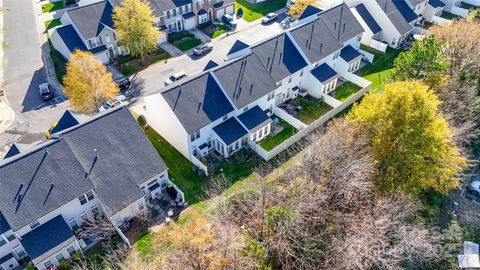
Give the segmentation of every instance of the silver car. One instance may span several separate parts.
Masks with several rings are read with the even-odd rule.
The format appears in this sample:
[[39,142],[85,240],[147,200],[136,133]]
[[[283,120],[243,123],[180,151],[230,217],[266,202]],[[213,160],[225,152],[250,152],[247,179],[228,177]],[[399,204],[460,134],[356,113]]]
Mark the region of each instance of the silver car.
[[468,186],[468,190],[473,194],[477,196],[480,196],[480,181],[472,181]]

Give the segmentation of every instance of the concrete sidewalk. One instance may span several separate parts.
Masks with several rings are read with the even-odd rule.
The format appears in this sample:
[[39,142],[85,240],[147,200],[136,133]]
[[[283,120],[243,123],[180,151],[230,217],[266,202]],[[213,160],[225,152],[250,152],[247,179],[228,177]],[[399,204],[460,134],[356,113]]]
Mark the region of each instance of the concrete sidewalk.
[[0,133],[3,133],[7,128],[11,126],[15,119],[15,114],[14,112],[4,99],[0,97]]

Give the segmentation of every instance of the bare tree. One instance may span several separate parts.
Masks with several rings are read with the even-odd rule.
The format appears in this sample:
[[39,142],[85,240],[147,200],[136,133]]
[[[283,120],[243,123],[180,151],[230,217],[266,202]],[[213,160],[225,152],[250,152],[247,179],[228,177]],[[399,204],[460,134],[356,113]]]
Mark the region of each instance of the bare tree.
[[80,236],[81,238],[98,240],[102,240],[109,239],[116,234],[116,230],[111,222],[108,218],[103,215],[97,215],[94,219],[89,218],[85,220],[82,226],[82,230],[80,230]]

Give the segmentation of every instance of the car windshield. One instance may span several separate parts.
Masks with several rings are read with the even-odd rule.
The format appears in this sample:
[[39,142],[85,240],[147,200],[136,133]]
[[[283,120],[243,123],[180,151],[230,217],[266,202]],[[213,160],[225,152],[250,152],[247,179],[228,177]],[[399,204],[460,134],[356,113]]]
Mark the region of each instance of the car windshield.
[[169,80],[174,81],[176,80],[176,77],[172,75],[172,76],[169,77]]
[[276,15],[272,14],[269,14],[268,13],[267,18],[272,18]]
[[233,21],[233,17],[228,16],[226,17],[227,21],[232,22]]
[[41,85],[40,87],[40,91],[41,93],[45,93],[49,92],[49,90],[47,86],[45,85]]

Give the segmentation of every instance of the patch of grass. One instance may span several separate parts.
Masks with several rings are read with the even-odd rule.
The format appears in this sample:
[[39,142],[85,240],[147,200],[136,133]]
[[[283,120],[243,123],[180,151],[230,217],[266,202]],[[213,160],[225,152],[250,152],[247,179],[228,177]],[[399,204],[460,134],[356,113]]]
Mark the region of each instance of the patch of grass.
[[471,10],[473,10],[479,8],[475,6],[464,2],[461,2],[461,3],[459,7],[464,9]]
[[225,33],[229,31],[228,27],[223,23],[221,23],[217,26],[217,30],[215,31],[211,34],[210,33],[210,38],[214,39],[215,38],[221,35],[221,34]]
[[53,20],[48,20],[44,22],[45,26],[45,29],[48,30],[57,26],[59,26],[63,23],[61,23],[60,19],[51,19]]
[[351,82],[347,81],[340,86],[335,89],[335,96],[334,96],[337,100],[342,101],[342,102],[346,100],[351,96],[357,92],[361,89],[361,87]]
[[295,134],[296,130],[295,128],[282,119],[275,115],[272,115],[272,119],[278,118],[280,121],[280,126],[281,124],[283,126],[283,130],[277,134],[275,135],[270,135],[268,136],[260,142],[260,146],[267,151],[269,151],[273,149],[280,144]]
[[181,32],[170,33],[168,37],[168,41],[174,45],[179,49],[184,52],[189,50],[201,44],[201,40],[195,37],[196,36],[192,33],[187,31],[179,31]]
[[146,259],[152,256],[153,254],[152,248],[153,246],[153,234],[149,231],[147,231],[142,234],[138,236],[137,241],[134,246],[135,250],[137,251],[139,255],[142,259]]
[[254,4],[246,0],[236,0],[235,5],[235,13],[241,7],[243,11],[243,19],[248,22],[254,21],[262,17],[271,12],[273,12],[285,7],[286,3],[286,0],[272,0]]
[[184,52],[194,48],[202,43],[200,39],[194,38],[186,38],[176,44],[175,44],[177,48]]
[[48,39],[49,45],[49,52],[52,59],[54,65],[55,73],[57,79],[62,85],[63,83],[63,78],[66,74],[66,65],[68,61],[56,50],[55,49],[51,43]]
[[404,50],[398,49],[387,48],[387,50],[385,53],[377,52],[373,50],[368,51],[375,55],[373,63],[367,65],[363,67],[359,70],[359,75],[368,80],[372,82],[371,88],[371,92],[375,92],[381,90],[389,76],[393,71],[393,66],[395,58]]
[[229,179],[231,183],[234,183],[245,177],[249,176],[253,171],[253,167],[254,168],[260,164],[260,160],[257,158],[253,158],[253,159],[241,162],[236,162],[231,164],[225,161],[223,161],[219,164],[219,168],[223,169],[223,174]]
[[193,164],[191,163],[162,137],[152,129],[146,129],[145,131],[146,135],[153,145],[169,169],[169,174],[170,178],[184,193],[187,201],[191,204],[199,202],[202,192],[201,188],[207,177],[201,177],[193,172]]
[[63,1],[59,1],[55,2],[52,2],[44,4],[41,6],[42,12],[46,13],[50,12],[64,8],[64,4]]
[[144,57],[144,63],[141,58],[136,58],[130,55],[120,56],[116,61],[116,65],[117,67],[123,75],[128,76],[138,72],[146,68],[150,65],[160,61],[165,60],[171,57],[167,52],[160,48],[159,47],[156,51]]
[[445,19],[452,20],[459,18],[458,16],[449,12],[445,11],[444,10],[440,16],[441,17]]
[[313,100],[309,100],[298,96],[297,101],[302,108],[295,117],[307,125],[313,122],[332,109],[332,107],[326,103],[325,103],[323,99]]

